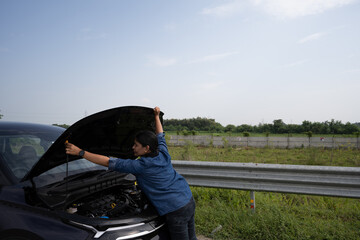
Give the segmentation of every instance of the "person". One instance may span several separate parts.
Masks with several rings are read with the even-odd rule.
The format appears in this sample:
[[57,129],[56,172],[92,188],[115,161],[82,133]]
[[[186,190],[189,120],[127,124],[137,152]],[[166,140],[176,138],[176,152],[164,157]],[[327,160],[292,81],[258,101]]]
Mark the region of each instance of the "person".
[[176,172],[171,163],[171,157],[168,150],[162,125],[160,119],[160,107],[154,107],[155,125],[155,132],[145,130],[136,134],[132,149],[137,159],[123,159],[110,157],[93,153],[83,150],[71,143],[66,143],[66,154],[75,155],[82,155],[82,157],[94,163],[107,167],[112,170],[134,174],[141,189],[156,209],[160,216],[164,216],[168,227],[171,239],[178,240],[196,240],[194,215],[195,213],[195,202],[190,187],[184,178]]

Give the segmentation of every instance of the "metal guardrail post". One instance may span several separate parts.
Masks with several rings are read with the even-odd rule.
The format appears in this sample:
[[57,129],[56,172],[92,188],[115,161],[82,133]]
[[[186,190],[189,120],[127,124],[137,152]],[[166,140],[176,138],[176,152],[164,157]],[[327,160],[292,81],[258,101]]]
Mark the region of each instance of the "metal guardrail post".
[[255,193],[254,191],[250,191],[250,207],[253,213],[255,212]]

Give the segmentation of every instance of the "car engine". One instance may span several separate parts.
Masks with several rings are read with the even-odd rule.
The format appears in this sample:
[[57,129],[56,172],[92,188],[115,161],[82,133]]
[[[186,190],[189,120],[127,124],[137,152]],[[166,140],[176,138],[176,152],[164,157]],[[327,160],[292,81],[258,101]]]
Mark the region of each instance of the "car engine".
[[121,216],[123,217],[127,215],[135,215],[140,213],[148,208],[148,204],[146,198],[140,190],[136,190],[136,188],[134,185],[134,189],[122,189],[124,188],[110,189],[106,190],[99,193],[90,195],[80,199],[71,204],[67,209],[68,213],[76,214],[92,218],[116,218]]

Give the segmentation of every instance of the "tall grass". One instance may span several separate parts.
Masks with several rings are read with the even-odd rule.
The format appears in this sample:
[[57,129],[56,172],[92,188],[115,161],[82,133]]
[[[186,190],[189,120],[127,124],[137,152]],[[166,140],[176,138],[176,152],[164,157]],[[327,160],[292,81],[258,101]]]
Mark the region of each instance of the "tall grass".
[[[249,191],[196,187],[191,187],[197,205],[195,218],[197,233],[217,240],[230,239],[334,239],[360,239],[360,199],[355,199],[276,193],[256,192],[256,211],[252,212],[250,208],[250,196]],[[332,149],[310,148],[299,149],[245,148],[237,149],[229,147],[222,148],[206,147],[197,147],[188,142],[185,147],[169,147],[172,159],[183,160],[206,161],[243,162],[289,164],[311,165],[344,166],[360,167],[360,151],[352,149]]]
[[[349,199],[276,193],[256,193],[256,210],[254,214],[250,209],[250,201],[249,192],[236,190],[192,187],[194,197],[197,204],[196,215],[196,227],[197,233],[216,239],[303,239],[360,239],[360,202],[356,199]],[[221,225],[221,229],[214,233],[212,233],[214,229],[219,228]]]

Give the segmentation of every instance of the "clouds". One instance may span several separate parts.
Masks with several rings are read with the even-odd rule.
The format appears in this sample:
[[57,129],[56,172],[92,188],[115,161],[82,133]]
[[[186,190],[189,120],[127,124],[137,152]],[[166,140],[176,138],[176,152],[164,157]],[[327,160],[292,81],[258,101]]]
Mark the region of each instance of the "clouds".
[[309,61],[307,60],[301,60],[287,64],[280,66],[283,68],[288,68],[300,66],[306,63],[307,62]]
[[263,9],[270,14],[275,16],[279,18],[295,18],[309,15],[318,14],[328,10],[350,4],[356,1],[354,0],[251,0],[254,5]]
[[248,4],[244,4],[247,2],[240,0],[234,0],[217,6],[207,7],[202,10],[200,14],[221,17],[228,17],[237,14],[241,13],[244,9],[246,7],[252,6],[256,8],[260,9],[271,15],[281,19],[289,19],[301,17],[309,15],[319,14],[331,9],[351,4],[358,0],[248,0]]
[[198,94],[200,90],[200,92],[204,92],[208,93],[210,91],[216,91],[225,84],[224,83],[223,81],[216,81],[214,82],[209,82],[198,84],[195,86]]
[[243,8],[243,4],[242,1],[233,1],[220,5],[217,6],[204,8],[201,12],[201,14],[208,15],[216,16],[220,17],[231,16],[237,13]]
[[[176,57],[164,57],[157,55],[150,55],[146,57],[148,61],[147,65],[161,67],[167,67],[175,65],[180,63]],[[236,51],[232,51],[234,52],[227,52],[218,54],[214,54],[208,55],[188,61],[187,64],[192,64],[217,61],[223,60],[231,56],[237,55],[240,53]]]
[[189,61],[189,64],[205,62],[216,61],[221,60],[234,55],[238,55],[239,53],[235,51],[233,52],[227,52],[219,54],[208,55],[200,58]]
[[170,57],[166,57],[155,55],[149,55],[151,56],[147,56],[148,64],[148,65],[153,66],[162,67],[166,67],[174,65],[178,62],[176,58]]
[[299,40],[298,43],[301,44],[311,41],[317,40],[324,36],[325,35],[327,34],[323,32],[317,32],[319,33],[315,33],[307,36]]

